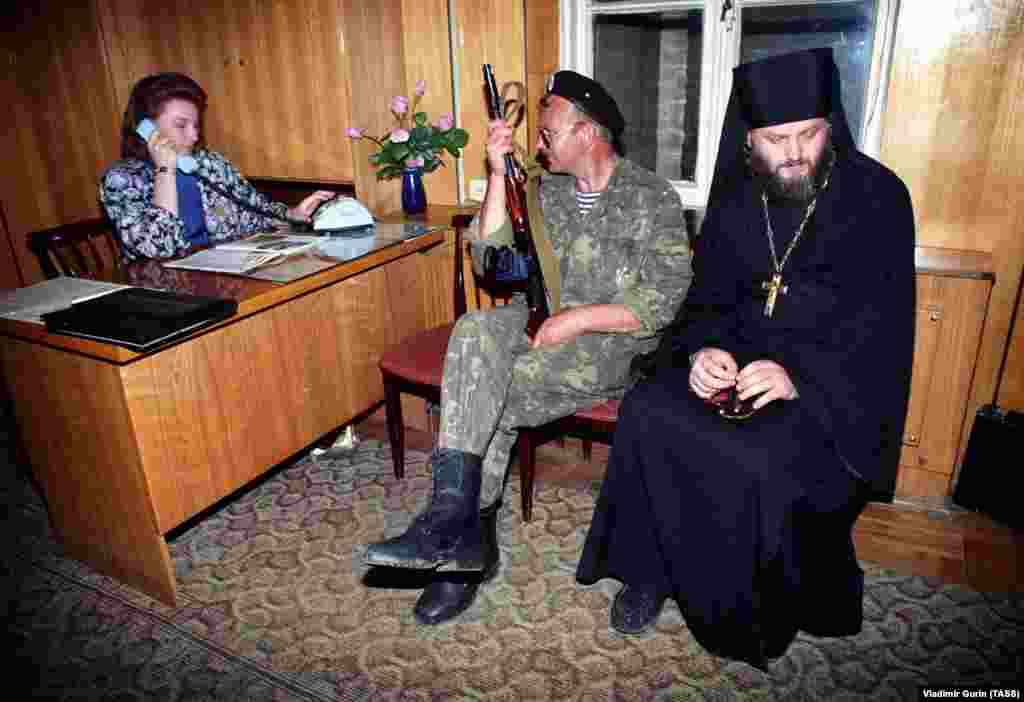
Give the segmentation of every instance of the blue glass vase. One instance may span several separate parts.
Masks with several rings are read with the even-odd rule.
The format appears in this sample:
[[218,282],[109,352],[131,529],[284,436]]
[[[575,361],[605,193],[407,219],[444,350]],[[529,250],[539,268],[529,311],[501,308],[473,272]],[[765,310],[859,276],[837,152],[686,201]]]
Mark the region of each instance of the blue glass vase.
[[403,170],[401,198],[403,212],[408,215],[417,215],[425,212],[427,205],[425,192],[422,179],[422,168],[407,168]]

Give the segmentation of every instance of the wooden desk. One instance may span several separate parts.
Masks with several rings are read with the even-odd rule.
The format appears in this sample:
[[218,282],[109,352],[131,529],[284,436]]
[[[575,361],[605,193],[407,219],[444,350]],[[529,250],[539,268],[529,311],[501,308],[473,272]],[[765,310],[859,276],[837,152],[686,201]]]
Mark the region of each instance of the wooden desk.
[[[52,523],[69,555],[172,605],[176,598],[176,582],[164,534],[384,399],[377,361],[384,348],[437,321],[429,293],[409,295],[432,278],[430,257],[409,255],[440,247],[447,233],[439,231],[375,251],[354,261],[285,285],[228,276],[165,269],[152,262],[130,267],[131,281],[235,298],[239,303],[238,315],[170,347],[146,355],[87,340],[48,334],[36,324],[0,321],[0,365],[12,396],[21,437],[33,471],[47,499]],[[432,218],[450,223],[450,212],[439,207]]]

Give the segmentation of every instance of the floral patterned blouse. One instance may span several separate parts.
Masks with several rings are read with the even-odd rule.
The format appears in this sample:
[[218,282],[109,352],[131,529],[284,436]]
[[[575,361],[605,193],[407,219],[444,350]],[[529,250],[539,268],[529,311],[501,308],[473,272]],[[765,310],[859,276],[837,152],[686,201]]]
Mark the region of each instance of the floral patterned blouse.
[[[130,159],[116,162],[104,174],[100,183],[100,200],[121,241],[123,256],[126,261],[142,258],[167,259],[187,253],[192,244],[185,236],[185,224],[181,218],[153,203],[155,166],[149,161]],[[199,164],[198,174],[205,222],[211,244],[271,229],[285,221],[286,205],[271,200],[258,192],[224,156],[214,151],[198,150],[194,155]],[[237,202],[207,185],[203,178],[236,197]],[[240,202],[268,213],[275,213],[275,217],[245,207]]]

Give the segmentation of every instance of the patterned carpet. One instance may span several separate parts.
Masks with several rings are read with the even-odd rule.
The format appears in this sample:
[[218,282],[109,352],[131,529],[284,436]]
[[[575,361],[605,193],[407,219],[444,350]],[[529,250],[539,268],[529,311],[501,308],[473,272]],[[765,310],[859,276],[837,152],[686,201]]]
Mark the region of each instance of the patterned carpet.
[[[17,666],[38,699],[91,700],[464,700],[914,700],[921,684],[1013,683],[1023,679],[1024,603],[1020,595],[986,595],[924,578],[898,575],[867,564],[866,623],[860,635],[838,640],[801,636],[767,672],[707,655],[692,638],[674,603],[667,605],[653,634],[624,638],[608,628],[608,606],[619,585],[609,581],[582,589],[572,577],[598,486],[538,484],[532,524],[523,525],[514,499],[504,506],[500,517],[501,572],[457,622],[429,628],[416,624],[410,611],[419,592],[415,583],[388,582],[384,573],[361,566],[361,545],[400,532],[429,495],[430,481],[423,454],[409,452],[406,480],[393,479],[388,446],[366,440],[354,450],[304,458],[177,537],[169,544],[184,596],[178,607],[168,608],[61,555],[48,530],[42,500],[10,469],[0,481],[0,504],[6,514],[2,564],[8,602],[6,627]],[[506,495],[519,496],[514,475]]]

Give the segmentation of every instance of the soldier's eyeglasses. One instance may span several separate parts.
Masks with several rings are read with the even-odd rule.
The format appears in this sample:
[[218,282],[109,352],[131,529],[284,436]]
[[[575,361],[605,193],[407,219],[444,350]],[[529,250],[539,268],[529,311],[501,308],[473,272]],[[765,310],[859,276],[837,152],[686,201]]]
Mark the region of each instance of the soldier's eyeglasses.
[[553,131],[545,128],[540,128],[538,131],[539,137],[547,148],[551,147],[557,137],[571,130],[575,126],[576,122],[573,123],[562,129]]

